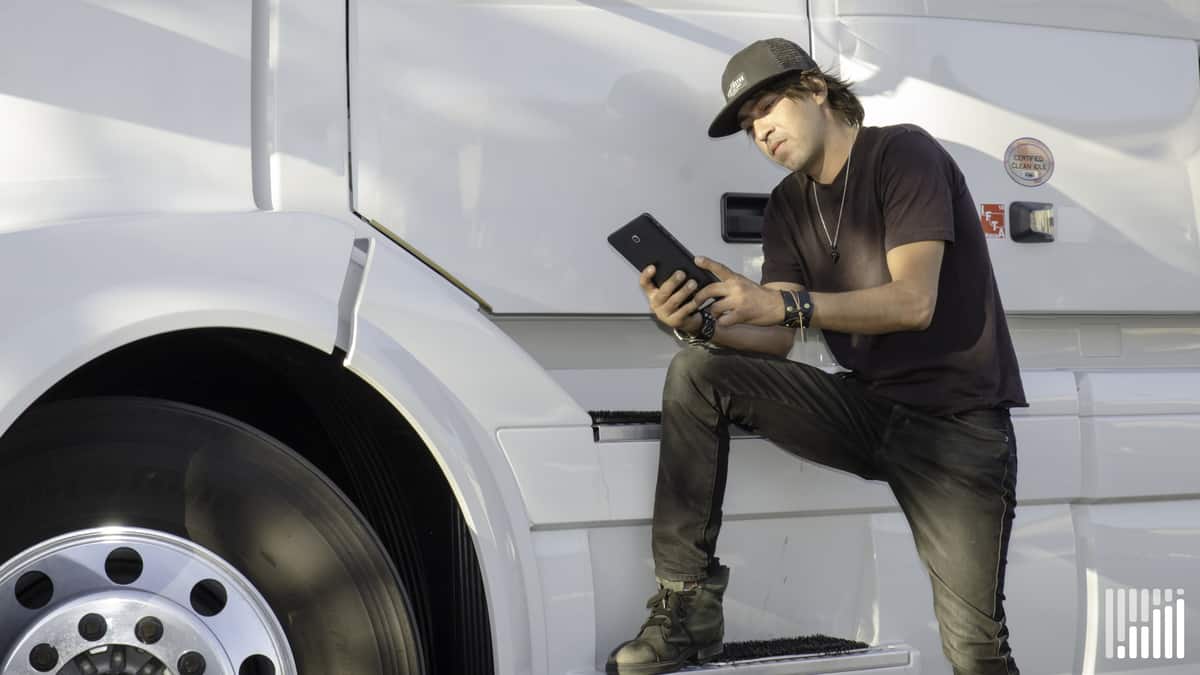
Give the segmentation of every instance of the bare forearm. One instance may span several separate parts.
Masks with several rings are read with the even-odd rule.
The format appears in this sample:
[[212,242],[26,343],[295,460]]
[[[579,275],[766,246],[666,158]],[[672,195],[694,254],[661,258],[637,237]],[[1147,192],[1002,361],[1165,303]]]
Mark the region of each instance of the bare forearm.
[[891,282],[877,287],[838,293],[811,293],[814,309],[811,325],[819,328],[846,333],[870,335],[906,331],[925,330],[933,312],[927,300],[908,285],[900,282]]

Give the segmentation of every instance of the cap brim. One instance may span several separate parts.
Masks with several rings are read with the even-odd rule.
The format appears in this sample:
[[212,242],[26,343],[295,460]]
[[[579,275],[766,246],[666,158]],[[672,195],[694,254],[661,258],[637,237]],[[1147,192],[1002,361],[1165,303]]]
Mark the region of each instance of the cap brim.
[[745,102],[759,93],[762,89],[795,72],[802,72],[802,69],[789,69],[764,79],[743,91],[736,97],[724,106],[711,124],[707,134],[712,138],[719,138],[735,134],[741,131],[738,121],[738,112]]

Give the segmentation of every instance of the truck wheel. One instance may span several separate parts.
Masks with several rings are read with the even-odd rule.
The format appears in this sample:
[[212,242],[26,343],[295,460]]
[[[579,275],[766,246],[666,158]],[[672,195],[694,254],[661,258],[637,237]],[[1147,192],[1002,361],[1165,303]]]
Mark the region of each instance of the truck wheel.
[[376,535],[348,499],[311,464],[277,440],[234,419],[194,406],[150,398],[113,397],[64,400],[29,410],[0,439],[0,555],[0,668],[5,673],[184,675],[308,675],[340,673],[403,674],[427,672],[409,599]]

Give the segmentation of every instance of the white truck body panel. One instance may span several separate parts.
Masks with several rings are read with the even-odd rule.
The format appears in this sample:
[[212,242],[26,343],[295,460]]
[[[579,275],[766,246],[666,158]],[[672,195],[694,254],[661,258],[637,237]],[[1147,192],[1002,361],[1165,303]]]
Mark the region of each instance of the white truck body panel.
[[[68,374],[100,355],[143,338],[191,328],[224,327],[252,329],[290,338],[328,352],[333,349],[339,316],[338,304],[354,238],[370,230],[358,220],[342,222],[306,213],[255,212],[223,215],[162,215],[84,220],[7,232],[0,250],[6,330],[0,336],[0,430],[8,427],[36,398]],[[505,423],[554,427],[573,424],[591,445],[590,419],[526,353],[477,312],[470,300],[401,250],[375,251],[368,269],[369,288],[360,300],[355,341],[346,366],[380,389],[413,424],[443,468],[474,535],[493,614],[498,673],[546,672],[544,661],[529,665],[544,652],[539,582],[522,497],[495,434]],[[511,396],[511,382],[521,382],[521,396]],[[536,393],[538,379],[545,381],[541,396]],[[451,349],[452,338],[464,343]]]
[[[697,252],[732,253],[713,226],[720,194],[727,191],[773,185],[781,176],[739,140],[710,144],[703,134],[719,100],[716,83],[730,53],[768,31],[808,37],[804,2],[678,2],[666,8],[612,2],[464,3],[435,0],[356,0],[352,34],[356,62],[351,70],[356,205],[359,211],[397,232],[476,290],[499,313],[645,313],[646,307],[630,264],[610,249],[604,237],[642,211],[651,211]],[[754,246],[735,250],[754,258]]]
[[[942,18],[1067,28],[1083,30],[1193,39],[1200,38],[1200,17],[1192,0],[1139,0],[1136,4],[1121,0],[1058,0],[1048,3],[1030,3],[1023,0],[837,0],[836,12],[843,17],[862,16]],[[815,0],[811,4],[814,10],[827,16],[833,13],[830,0]]]
[[479,316],[477,306],[402,250],[388,246],[385,239],[372,254],[357,314],[356,333],[347,357],[347,367],[380,390],[414,426],[445,471],[474,536],[485,579],[493,628],[493,642],[498,673],[547,672],[542,590],[521,491],[531,486],[518,480],[527,477],[539,488],[543,478],[515,473],[497,440],[506,425],[576,429],[575,437],[591,442],[590,418],[533,359],[499,329]]
[[[1200,514],[1194,480],[1200,470],[1192,450],[1200,409],[1195,318],[1187,316],[1156,318],[1130,316],[1033,318],[1009,317],[1031,408],[1013,410],[1021,465],[1006,587],[1013,644],[1040,673],[1183,672],[1189,667],[1104,660],[1103,588],[1193,585],[1200,577],[1194,566],[1198,543],[1192,523]],[[771,595],[748,591],[739,611],[770,608],[771,621],[793,621],[809,633],[829,628],[830,605],[812,600],[831,586],[847,591],[872,586],[878,590],[874,606],[837,610],[851,623],[837,625],[842,634],[880,644],[901,639],[923,654],[921,672],[950,673],[942,658],[925,578],[909,539],[887,555],[911,556],[888,560],[878,542],[888,527],[909,532],[887,487],[798,459],[760,438],[733,439],[720,550],[723,561],[746,566],[739,583],[802,585],[809,600],[776,607]],[[644,588],[629,589],[616,580],[646,578],[652,568],[648,545],[657,452],[656,439],[600,442],[597,454],[567,451],[573,436],[565,430],[506,431],[500,436],[519,476],[543,473],[554,479],[536,485],[521,478],[536,542],[548,537],[544,567],[581,564],[579,550],[570,564],[561,559],[586,532],[598,617],[624,611],[615,628],[598,623],[597,656],[629,623]],[[543,366],[589,409],[609,409],[626,399],[651,408],[671,357],[653,346],[669,342],[652,323],[630,318],[595,326],[596,320],[523,317],[500,321],[505,330],[538,356]],[[830,523],[859,535],[878,564],[865,571],[858,559],[828,552]],[[583,599],[564,595],[555,608],[548,590],[547,625],[552,635],[573,630],[567,616]],[[785,539],[814,555],[787,562],[761,552],[760,534],[781,548]],[[730,623],[735,635],[754,639],[782,634],[763,618]],[[765,523],[786,523],[781,531],[733,534]],[[811,344],[796,347],[792,357],[818,364],[807,356],[821,352]],[[820,628],[810,624],[814,612],[822,612]],[[599,580],[610,574],[614,581],[602,587]],[[827,556],[842,562],[828,567]]]
[[141,212],[214,213],[252,210],[251,171],[251,12],[250,3],[228,0],[161,3],[108,0],[69,3],[16,0],[0,7],[4,38],[0,43],[0,58],[6,65],[0,77],[0,148],[4,149],[0,172],[4,208],[0,210],[0,230],[46,222]]
[[[1191,2],[1022,2],[725,0],[469,2],[352,0],[348,7],[315,0],[102,0],[54,3],[15,0],[0,7],[0,149],[0,347],[0,431],[71,370],[126,343],[178,329],[223,326],[265,330],[331,352],[338,336],[338,304],[354,239],[373,239],[345,362],[413,425],[445,471],[474,535],[487,589],[497,673],[592,673],[641,620],[653,582],[648,539],[658,441],[595,441],[588,409],[657,409],[665,368],[679,346],[649,319],[633,271],[602,238],[641,210],[653,212],[690,247],[758,280],[761,249],[720,240],[718,202],[722,192],[768,192],[782,175],[742,139],[709,142],[703,134],[720,101],[716,84],[727,57],[752,39],[786,34],[862,85],[868,125],[915,121],[933,132],[960,162],[977,202],[1050,201],[1058,207],[1060,240],[1048,245],[988,241],[1032,407],[1014,412],[1022,465],[1006,592],[1014,655],[1028,673],[1185,673],[1200,660],[1128,663],[1105,659],[1102,602],[1108,586],[1193,588],[1199,593],[1200,460],[1192,450],[1200,416],[1200,238],[1199,9]],[[928,585],[905,521],[888,488],[796,459],[761,438],[734,439],[720,554],[735,569],[726,607],[730,641],[817,632],[912,648],[909,665],[861,672],[946,675]],[[1001,158],[1008,141],[1038,135],[1056,154],[1055,174],[1042,188],[1022,188],[1006,176]],[[469,298],[357,218],[374,218],[463,280],[499,312],[489,321]],[[791,357],[830,369],[837,366],[820,341],[795,347]],[[1189,638],[1200,646],[1200,613],[1188,611]]]
[[249,212],[228,214],[185,214],[109,217],[58,223],[3,233],[0,251],[4,329],[0,334],[0,429],[5,429],[42,393],[75,369],[116,348],[149,336],[196,327],[223,326],[259,330],[284,336],[329,352],[333,347],[337,323],[338,301],[356,226],[313,215]]
[[[1109,3],[1074,29],[1065,12],[1079,3],[1060,3],[1047,25],[1029,25],[1039,14],[1026,3],[941,3],[924,11],[925,3],[691,3],[466,3],[357,1],[352,96],[357,207],[447,266],[501,313],[643,313],[646,304],[631,266],[605,243],[605,236],[642,210],[652,212],[695,253],[715,258],[757,281],[762,263],[759,245],[721,241],[719,198],[725,192],[768,193],[784,174],[738,135],[711,143],[704,133],[721,100],[716,85],[728,54],[762,35],[784,35],[810,48],[817,62],[855,80],[871,126],[913,121],[929,129],[956,158],[978,203],[1045,202],[1055,204],[1058,242],[1022,245],[1006,238],[987,242],[1008,312],[1196,312],[1200,295],[1200,87],[1196,75],[1199,6],[1178,3],[1147,20],[1147,4]],[[1055,157],[1051,180],[1038,188],[1019,185],[1004,172],[1005,148],[1023,136],[1044,141]],[[1171,37],[1127,33],[1154,29],[1172,22]]]
[[[813,2],[814,59],[857,80],[869,125],[915,122],[930,131],[957,160],[977,203],[1048,202],[1055,206],[1056,241],[1048,244],[1018,243],[1010,239],[988,239],[989,251],[1006,311],[1011,313],[1090,312],[1194,312],[1200,309],[1200,91],[1197,75],[1197,44],[1194,40],[971,20],[833,13],[833,3]],[[1023,136],[1040,140],[1054,153],[1050,181],[1038,187],[1024,187],[1008,176],[1003,162],[1008,145]],[[1142,13],[1144,6],[1130,3],[1127,14]],[[1189,16],[1200,17],[1200,5],[1193,4]],[[1123,30],[1114,20],[1107,30]]]

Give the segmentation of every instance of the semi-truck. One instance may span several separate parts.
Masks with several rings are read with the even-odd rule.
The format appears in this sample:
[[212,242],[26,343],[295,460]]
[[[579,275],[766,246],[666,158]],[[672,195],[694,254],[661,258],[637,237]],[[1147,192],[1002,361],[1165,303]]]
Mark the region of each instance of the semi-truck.
[[[3,673],[594,675],[636,627],[655,588],[650,533],[664,371],[683,345],[650,314],[636,272],[604,238],[639,213],[650,212],[692,251],[759,280],[764,206],[783,173],[739,136],[713,141],[704,132],[722,101],[720,75],[729,56],[758,38],[787,37],[855,86],[870,125],[916,123],[940,141],[961,168],[976,199],[1030,406],[1012,411],[1021,461],[1005,586],[1010,645],[1023,673],[1194,673],[1200,662],[1200,457],[1200,5],[1190,0],[275,0],[8,0],[0,5],[0,650]],[[906,521],[887,486],[797,458],[751,430],[733,426],[720,558],[733,570],[725,599],[727,653],[698,669],[711,673],[948,675],[929,587]],[[787,356],[833,372],[842,367],[813,332]],[[732,645],[817,636],[814,648],[738,657]]]

